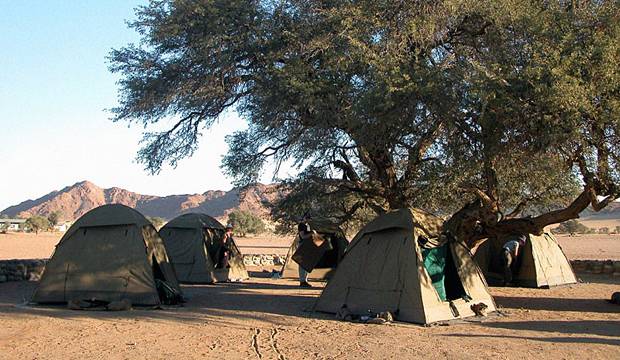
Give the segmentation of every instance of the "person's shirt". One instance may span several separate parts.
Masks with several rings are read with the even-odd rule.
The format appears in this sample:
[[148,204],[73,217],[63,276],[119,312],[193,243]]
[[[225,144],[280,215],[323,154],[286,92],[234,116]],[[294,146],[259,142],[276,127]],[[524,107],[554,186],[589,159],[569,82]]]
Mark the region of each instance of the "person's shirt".
[[307,233],[311,232],[311,230],[310,226],[307,222],[303,222],[298,224],[298,231],[301,233]]
[[306,222],[302,222],[298,224],[298,234],[299,232],[300,241],[302,241],[311,233],[311,229],[310,225]]
[[502,248],[509,251],[513,256],[517,256],[519,254],[520,246],[521,246],[519,242],[516,240],[510,240],[505,243]]
[[222,240],[222,245],[226,250],[230,250],[233,241],[233,237],[232,233],[225,233],[225,234]]

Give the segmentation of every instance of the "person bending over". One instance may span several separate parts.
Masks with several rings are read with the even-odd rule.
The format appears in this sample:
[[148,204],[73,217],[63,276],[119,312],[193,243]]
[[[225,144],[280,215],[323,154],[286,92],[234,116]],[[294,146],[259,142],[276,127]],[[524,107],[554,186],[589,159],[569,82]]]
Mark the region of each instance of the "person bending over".
[[513,273],[518,267],[519,260],[523,250],[526,240],[526,236],[522,234],[514,235],[507,241],[506,241],[502,247],[501,255],[504,271],[504,286],[512,285],[513,277]]

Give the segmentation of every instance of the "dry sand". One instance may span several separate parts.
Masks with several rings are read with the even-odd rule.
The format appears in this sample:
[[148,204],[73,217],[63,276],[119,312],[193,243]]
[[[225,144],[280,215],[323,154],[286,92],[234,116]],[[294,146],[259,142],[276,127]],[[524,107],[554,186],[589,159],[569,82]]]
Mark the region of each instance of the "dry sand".
[[[53,253],[55,246],[62,236],[62,233],[41,233],[37,235],[21,233],[10,233],[8,234],[0,234],[0,259],[48,258]],[[583,259],[596,260],[611,259],[620,260],[620,235],[579,235],[574,237],[566,236],[557,236],[558,240],[564,251],[570,259]],[[276,254],[285,255],[293,239],[292,237],[265,236],[237,237],[236,241],[243,253],[252,254]]]
[[[41,233],[37,234],[27,233],[16,233],[0,234],[0,260],[13,259],[28,259],[49,258],[63,234],[64,233]],[[286,255],[288,248],[293,240],[293,237],[283,237],[264,235],[266,236],[237,237],[236,242],[241,248],[242,252],[250,254],[277,254]]]
[[[313,289],[299,289],[294,281],[266,279],[264,272],[254,271],[250,280],[244,283],[184,286],[184,292],[190,299],[185,306],[154,310],[139,309],[126,312],[97,312],[71,311],[61,307],[34,307],[23,305],[30,297],[37,284],[29,282],[0,283],[0,359],[150,359],[180,358],[189,359],[211,357],[231,359],[379,359],[387,358],[518,359],[540,358],[591,359],[620,359],[620,306],[605,302],[614,291],[620,291],[620,278],[586,274],[580,275],[584,283],[551,289],[490,288],[505,316],[493,316],[481,321],[457,321],[445,326],[425,327],[402,323],[390,325],[368,325],[335,321],[333,315],[309,312],[320,293],[321,282]],[[42,235],[0,235],[0,258],[39,258],[49,256],[59,236]],[[620,239],[597,237],[591,238],[559,238],[565,250],[571,258],[620,258]],[[250,238],[238,241],[245,248],[253,246],[285,246],[291,241],[286,239],[253,242]]]

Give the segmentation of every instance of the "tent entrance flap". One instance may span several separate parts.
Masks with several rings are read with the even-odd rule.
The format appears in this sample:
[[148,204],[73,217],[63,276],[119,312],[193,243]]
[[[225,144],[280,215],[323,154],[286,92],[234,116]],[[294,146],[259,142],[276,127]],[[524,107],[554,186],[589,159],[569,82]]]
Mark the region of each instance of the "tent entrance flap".
[[308,240],[301,242],[292,257],[295,262],[306,271],[311,272],[319,263],[326,252],[333,249],[329,238],[319,234],[312,234],[312,241]]
[[423,264],[431,279],[434,288],[442,301],[450,301],[465,297],[466,293],[463,287],[460,277],[456,268],[452,254],[448,247],[448,243],[441,246],[429,249],[422,249]]
[[159,279],[157,280],[165,281],[166,279],[161,269],[155,256],[156,255],[152,255],[152,267],[153,275],[154,279]]
[[340,259],[341,254],[344,253],[344,249],[341,249],[342,244],[335,240],[334,234],[322,234],[326,241],[330,243],[331,247],[324,253],[318,263],[313,267],[316,269],[321,269],[332,268],[336,267]]

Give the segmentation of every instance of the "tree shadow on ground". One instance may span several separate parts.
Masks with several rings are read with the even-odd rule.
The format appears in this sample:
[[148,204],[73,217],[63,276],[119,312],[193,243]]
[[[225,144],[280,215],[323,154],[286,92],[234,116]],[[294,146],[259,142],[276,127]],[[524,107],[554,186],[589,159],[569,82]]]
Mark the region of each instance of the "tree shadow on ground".
[[288,323],[282,316],[290,316],[302,318],[322,318],[322,315],[311,311],[322,289],[318,287],[307,289],[284,283],[261,283],[248,281],[241,283],[223,283],[212,285],[182,285],[184,293],[188,298],[188,302],[180,307],[164,307],[160,310],[138,307],[131,311],[119,312],[95,311],[79,311],[69,310],[63,305],[26,305],[36,287],[36,283],[24,282],[0,286],[0,316],[23,315],[46,316],[60,318],[95,318],[110,319],[145,318],[166,321],[200,322],[209,321],[233,324],[235,319],[264,321],[280,325]]
[[486,338],[509,339],[520,339],[524,340],[557,343],[566,343],[589,344],[594,344],[611,345],[616,346],[620,345],[620,340],[606,338],[586,337],[582,336],[578,337],[534,337],[510,335],[494,335],[474,334],[454,333],[452,334],[446,334],[441,336],[446,336],[462,338]]
[[616,285],[620,285],[620,278],[611,276],[610,274],[596,274],[581,272],[576,273],[579,282],[584,283],[592,283],[603,284]]
[[564,321],[542,320],[544,321],[506,321],[490,323],[485,323],[481,326],[492,328],[525,331],[550,332],[569,334],[581,334],[620,337],[620,320],[586,320]]
[[568,298],[536,297],[524,297],[500,295],[496,295],[494,298],[497,304],[505,308],[537,310],[580,312],[615,313],[620,312],[620,307],[610,303],[603,299],[590,299]]

